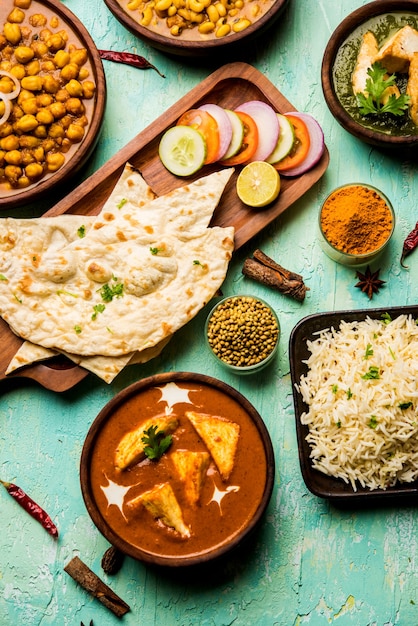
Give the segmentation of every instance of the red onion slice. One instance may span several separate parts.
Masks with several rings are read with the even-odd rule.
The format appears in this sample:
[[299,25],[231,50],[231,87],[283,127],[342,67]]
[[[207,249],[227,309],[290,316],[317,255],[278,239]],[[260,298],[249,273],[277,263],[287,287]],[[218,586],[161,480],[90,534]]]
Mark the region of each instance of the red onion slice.
[[220,144],[218,154],[216,160],[221,160],[226,153],[230,145],[232,137],[232,125],[230,120],[223,108],[215,104],[204,104],[198,109],[206,111],[214,118],[218,126]]
[[325,148],[324,135],[321,127],[314,117],[308,113],[294,112],[287,112],[286,114],[298,117],[305,123],[308,129],[310,137],[310,145],[307,156],[299,166],[280,171],[280,174],[284,176],[293,177],[299,176],[311,169],[318,163],[324,152]]
[[255,100],[246,102],[237,107],[235,110],[244,112],[252,118],[257,125],[258,133],[258,145],[255,153],[249,161],[262,161],[266,160],[276,147],[280,130],[279,123],[276,112],[271,106],[264,102]]

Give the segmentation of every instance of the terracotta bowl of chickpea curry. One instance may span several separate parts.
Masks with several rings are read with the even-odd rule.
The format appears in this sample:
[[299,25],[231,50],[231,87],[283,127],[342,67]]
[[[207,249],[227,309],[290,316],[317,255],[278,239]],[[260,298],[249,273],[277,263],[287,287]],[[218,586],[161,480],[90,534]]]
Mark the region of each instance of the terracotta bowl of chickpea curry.
[[418,146],[418,0],[380,0],[368,3],[351,13],[341,22],[332,35],[325,49],[322,65],[322,85],[324,96],[330,111],[343,128],[362,141],[379,148],[416,150]]
[[196,57],[211,56],[237,51],[251,39],[258,36],[273,25],[287,4],[288,0],[162,0],[156,2],[149,0],[104,0],[109,9],[126,28],[153,47],[175,55]]
[[54,0],[1,0],[0,7],[0,208],[8,209],[37,201],[49,194],[53,201],[59,200],[53,194],[54,189],[60,189],[85,164],[96,144],[103,120],[106,96],[105,78],[101,59],[93,41],[83,25],[63,4]]
[[275,464],[272,444],[266,426],[255,408],[238,392],[221,381],[201,374],[179,372],[156,375],[135,383],[118,394],[103,408],[89,430],[83,448],[80,467],[81,488],[88,512],[100,532],[121,551],[137,560],[161,566],[178,567],[201,564],[218,558],[237,548],[259,525],[270,500],[274,481]]

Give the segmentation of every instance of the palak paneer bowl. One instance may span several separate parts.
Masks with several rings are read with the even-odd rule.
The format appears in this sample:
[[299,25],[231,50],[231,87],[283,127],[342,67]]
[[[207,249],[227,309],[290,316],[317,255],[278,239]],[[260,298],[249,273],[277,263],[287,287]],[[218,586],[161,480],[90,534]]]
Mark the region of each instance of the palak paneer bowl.
[[136,382],[118,394],[102,409],[89,430],[83,448],[80,466],[81,488],[86,507],[95,525],[111,544],[133,558],[150,564],[172,567],[199,565],[218,558],[237,548],[258,526],[269,503],[274,483],[275,461],[269,433],[261,417],[249,401],[233,388],[214,378],[194,373],[178,372],[159,374]]
[[[357,138],[376,147],[386,149],[416,149],[418,145],[418,118],[416,111],[418,92],[418,0],[376,0],[357,9],[346,17],[335,29],[325,49],[321,72],[323,93],[330,112],[344,129]],[[366,88],[366,80],[372,81],[372,90]],[[390,81],[387,89],[383,89],[383,81]],[[381,95],[375,100],[374,88]]]

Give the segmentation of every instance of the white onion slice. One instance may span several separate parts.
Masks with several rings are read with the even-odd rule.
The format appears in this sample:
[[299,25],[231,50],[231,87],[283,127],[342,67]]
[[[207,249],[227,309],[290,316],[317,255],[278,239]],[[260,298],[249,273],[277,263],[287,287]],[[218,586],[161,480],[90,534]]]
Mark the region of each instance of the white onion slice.
[[11,103],[9,99],[7,99],[3,98],[3,95],[0,91],[0,100],[4,101],[5,106],[5,110],[3,114],[0,119],[0,126],[5,123],[8,119],[10,115],[11,111]]
[[8,93],[6,93],[0,92],[0,96],[5,100],[7,99],[11,100],[16,98],[20,92],[21,88],[21,86],[19,80],[13,75],[9,72],[5,70],[0,70],[0,77],[5,76],[9,78],[14,83],[15,87],[15,88],[12,92]]
[[307,126],[310,138],[310,146],[306,157],[300,165],[286,170],[281,170],[280,174],[284,176],[293,177],[299,176],[311,169],[316,165],[322,156],[325,148],[324,135],[321,127],[314,117],[308,113],[294,112],[288,112],[288,114],[300,118]]
[[216,159],[217,161],[222,159],[228,150],[232,137],[232,127],[230,119],[222,107],[215,104],[204,104],[198,109],[206,111],[214,118],[218,126],[220,144],[218,154]]
[[280,131],[279,122],[275,110],[265,102],[256,100],[243,103],[234,110],[241,111],[249,115],[255,121],[258,131],[258,145],[255,153],[249,161],[262,161],[266,160],[276,147]]

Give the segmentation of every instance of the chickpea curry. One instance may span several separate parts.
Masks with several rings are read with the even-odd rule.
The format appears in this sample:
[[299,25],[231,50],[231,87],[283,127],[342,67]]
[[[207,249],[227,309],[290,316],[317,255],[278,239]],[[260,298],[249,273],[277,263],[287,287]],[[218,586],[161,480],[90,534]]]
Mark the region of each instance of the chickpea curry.
[[89,451],[88,479],[94,504],[107,526],[129,546],[133,546],[151,555],[175,557],[187,557],[208,552],[227,543],[243,530],[256,513],[265,494],[269,470],[265,445],[256,422],[235,397],[212,385],[193,380],[183,380],[156,386],[146,386],[117,405],[101,422]]
[[267,12],[274,5],[274,0],[117,0],[121,7],[142,26],[161,35],[171,37],[180,37],[185,40],[203,40],[226,37],[244,31]]
[[1,16],[5,15],[0,33],[0,192],[18,190],[31,186],[60,169],[83,140],[93,113],[96,88],[88,52],[77,38],[71,27],[45,5],[34,0],[2,0]]

